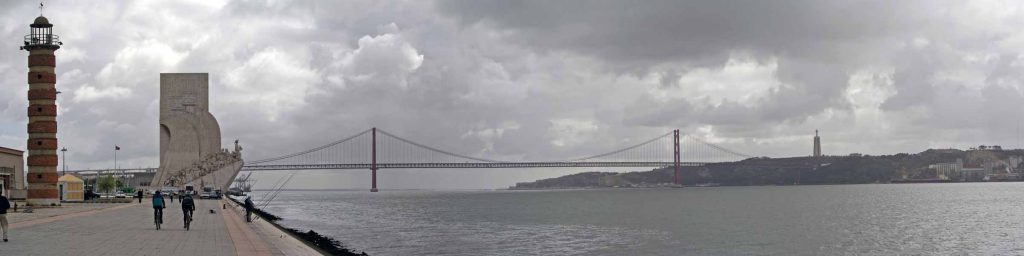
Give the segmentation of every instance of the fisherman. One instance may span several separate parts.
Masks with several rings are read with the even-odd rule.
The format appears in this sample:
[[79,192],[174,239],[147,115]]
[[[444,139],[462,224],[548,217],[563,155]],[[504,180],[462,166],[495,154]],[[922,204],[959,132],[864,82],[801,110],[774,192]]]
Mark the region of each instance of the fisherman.
[[251,200],[251,196],[247,196],[245,200],[244,201],[244,206],[246,213],[246,222],[251,222],[251,215],[254,208],[253,202]]

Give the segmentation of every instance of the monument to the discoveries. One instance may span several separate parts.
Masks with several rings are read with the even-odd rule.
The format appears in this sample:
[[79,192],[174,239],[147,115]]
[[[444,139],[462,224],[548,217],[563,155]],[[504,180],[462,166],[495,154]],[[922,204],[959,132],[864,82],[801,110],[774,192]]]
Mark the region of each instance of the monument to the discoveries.
[[39,15],[30,26],[30,34],[25,36],[21,49],[29,51],[28,62],[28,79],[29,88],[27,97],[29,102],[27,113],[28,117],[27,164],[28,168],[27,183],[27,203],[31,205],[43,206],[59,204],[57,183],[58,179],[57,169],[58,161],[57,152],[58,144],[56,135],[57,131],[56,117],[57,113],[56,100],[57,91],[55,87],[56,80],[55,67],[55,51],[59,49],[62,44],[58,36],[51,33],[53,25],[49,23],[47,18]]
[[170,186],[180,187],[189,184],[200,186],[211,186],[222,189],[226,189],[240,170],[242,162],[240,153],[241,149],[236,142],[234,152],[221,148],[221,139],[219,126],[213,115],[209,113],[208,88],[208,73],[161,73],[160,78],[160,112],[159,116],[160,142],[160,167],[151,184],[155,187]]

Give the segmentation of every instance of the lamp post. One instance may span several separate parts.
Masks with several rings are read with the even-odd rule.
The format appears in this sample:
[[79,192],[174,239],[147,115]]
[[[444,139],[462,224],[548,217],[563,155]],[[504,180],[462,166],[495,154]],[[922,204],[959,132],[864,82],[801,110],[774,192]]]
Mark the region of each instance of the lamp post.
[[66,152],[68,151],[66,147],[62,147],[62,149],[60,150],[62,154],[62,160],[61,160],[63,168],[62,172],[62,176],[65,175],[66,175],[66,169],[67,171],[66,164]]
[[[111,173],[116,173],[118,168],[117,161],[117,153],[120,149],[120,147],[115,144],[114,151],[114,167]],[[115,189],[116,187],[116,182],[115,184]]]

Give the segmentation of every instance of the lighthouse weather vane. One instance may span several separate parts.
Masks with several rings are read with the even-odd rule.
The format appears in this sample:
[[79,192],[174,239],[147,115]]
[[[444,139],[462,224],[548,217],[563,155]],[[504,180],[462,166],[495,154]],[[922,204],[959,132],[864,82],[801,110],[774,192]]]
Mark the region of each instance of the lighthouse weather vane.
[[43,2],[40,2],[39,8],[40,10],[40,16],[43,16],[43,12],[44,6]]

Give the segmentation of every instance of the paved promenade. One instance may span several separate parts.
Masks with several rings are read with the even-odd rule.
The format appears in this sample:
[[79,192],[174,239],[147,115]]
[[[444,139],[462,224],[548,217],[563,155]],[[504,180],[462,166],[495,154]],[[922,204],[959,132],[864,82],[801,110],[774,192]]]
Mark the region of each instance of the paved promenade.
[[[244,223],[244,217],[234,210],[221,210],[221,200],[196,200],[197,206],[191,230],[185,231],[179,202],[171,203],[164,213],[164,223],[161,230],[155,230],[152,208],[147,199],[141,204],[79,205],[57,209],[38,209],[36,213],[11,213],[10,243],[0,243],[0,255],[317,255],[316,251],[306,247],[297,240],[274,241],[290,237],[277,230],[266,230],[258,223]],[[215,209],[217,213],[211,214],[208,209]]]

